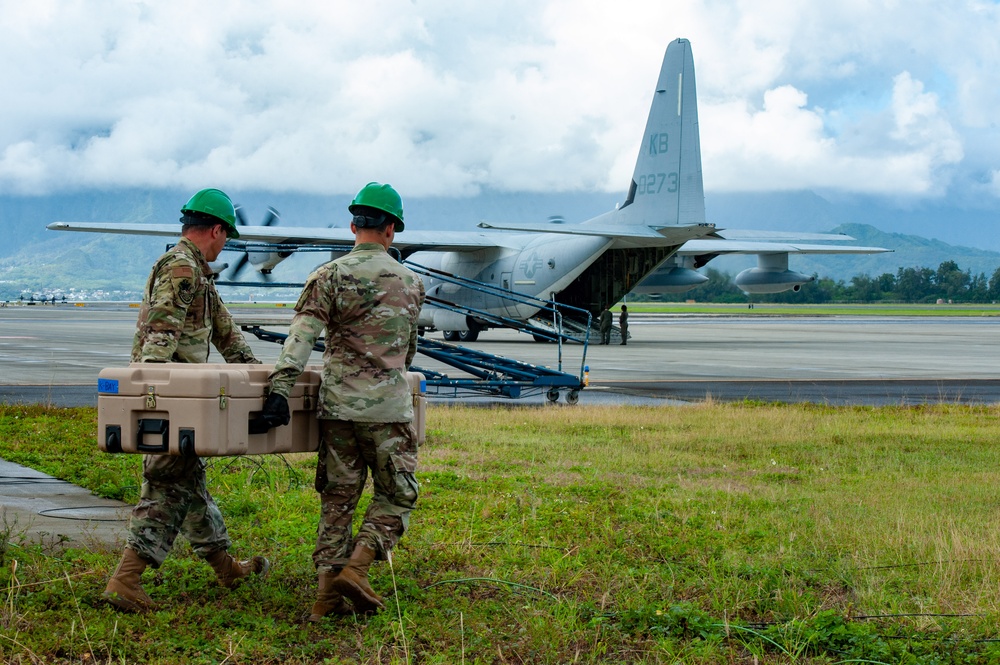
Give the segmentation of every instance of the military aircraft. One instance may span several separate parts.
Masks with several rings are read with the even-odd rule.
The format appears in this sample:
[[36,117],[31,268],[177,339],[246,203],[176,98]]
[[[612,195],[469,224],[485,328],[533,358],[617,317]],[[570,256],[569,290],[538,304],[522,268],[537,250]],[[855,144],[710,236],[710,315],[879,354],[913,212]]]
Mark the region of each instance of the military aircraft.
[[[789,253],[872,253],[889,251],[881,248],[824,244],[800,244],[804,240],[852,240],[846,236],[827,234],[789,234],[722,230],[706,222],[693,58],[689,41],[679,38],[668,45],[656,85],[636,164],[624,201],[613,210],[576,225],[558,219],[537,223],[479,223],[480,231],[424,231],[412,220],[407,220],[407,229],[396,237],[394,245],[403,258],[428,270],[424,279],[429,300],[421,313],[420,325],[427,330],[440,330],[466,341],[474,340],[480,331],[496,325],[493,315],[526,322],[540,311],[537,302],[504,298],[505,289],[554,302],[594,315],[630,293],[683,292],[708,279],[695,271],[716,256],[729,253],[758,254],[759,265],[737,275],[735,284],[748,293],[768,293],[796,289],[813,278],[787,269]],[[272,224],[241,227],[241,239],[226,246],[246,252],[245,258],[265,276],[296,249],[350,246],[354,240],[349,228],[290,227]],[[178,236],[177,224],[126,224],[55,222],[47,227],[54,230]],[[467,278],[492,288],[470,288],[447,277]],[[468,308],[462,311],[440,305],[445,302]]]

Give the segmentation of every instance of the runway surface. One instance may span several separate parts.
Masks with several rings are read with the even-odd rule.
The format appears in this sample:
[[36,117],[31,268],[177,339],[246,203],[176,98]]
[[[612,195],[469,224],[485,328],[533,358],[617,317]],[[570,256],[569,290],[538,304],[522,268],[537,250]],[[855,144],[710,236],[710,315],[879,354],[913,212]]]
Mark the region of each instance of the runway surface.
[[[581,394],[580,404],[670,404],[711,399],[882,405],[950,402],[1000,404],[1000,320],[984,317],[736,317],[633,315],[630,328],[632,338],[627,346],[589,346],[584,359],[582,345],[567,345],[562,348],[562,370],[578,375],[584,362],[589,368],[590,387]],[[129,306],[61,305],[8,307],[0,310],[0,402],[44,402],[55,405],[96,405],[96,378],[101,368],[127,365],[137,309]],[[472,348],[554,368],[559,365],[558,345],[534,343],[528,336],[505,330],[485,332]],[[244,321],[263,319],[275,322],[289,320],[292,313],[288,308],[257,309],[233,306],[234,317]],[[260,359],[273,363],[279,351],[278,345],[251,338],[251,344]],[[419,355],[414,364],[455,374],[454,370]],[[472,401],[490,403],[503,400],[477,398]],[[516,403],[542,403],[542,397]],[[281,324],[268,327],[283,332]]]

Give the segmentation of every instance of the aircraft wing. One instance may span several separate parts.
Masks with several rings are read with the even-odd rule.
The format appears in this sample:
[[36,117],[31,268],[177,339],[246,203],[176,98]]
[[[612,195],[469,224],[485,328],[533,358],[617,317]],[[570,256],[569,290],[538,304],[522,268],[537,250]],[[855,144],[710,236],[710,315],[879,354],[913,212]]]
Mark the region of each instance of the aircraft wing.
[[601,237],[611,240],[610,248],[619,249],[665,247],[676,247],[695,238],[711,237],[715,230],[714,225],[702,223],[696,224],[655,226],[639,224],[615,224],[612,220],[620,212],[616,210],[581,224],[567,224],[559,222],[527,223],[508,223],[498,224],[486,222],[479,222],[479,228],[531,233],[558,234]]
[[807,244],[792,242],[771,242],[718,239],[696,239],[686,242],[676,253],[681,256],[693,256],[735,254],[871,254],[888,252],[893,251],[885,248],[845,245],[829,245]]
[[656,233],[650,226],[635,225],[611,229],[602,229],[592,228],[578,224],[568,224],[559,222],[521,223],[514,222],[496,223],[483,221],[478,224],[478,228],[529,233],[548,233],[574,235],[640,237],[658,238],[663,237]]
[[[658,227],[639,225],[617,226],[613,228],[599,228],[586,224],[568,224],[564,222],[555,222],[525,223],[509,222],[499,223],[483,221],[478,224],[479,228],[536,233],[548,233],[630,238],[661,238],[671,231],[673,227]],[[711,236],[727,240],[782,241],[842,241],[855,239],[845,234],[823,233],[805,233],[724,229],[715,229]]]
[[[585,236],[597,236],[615,239],[632,240],[646,239],[660,245],[666,238],[670,243],[682,235],[686,237],[705,235],[715,229],[709,225],[689,225],[656,227],[637,224],[629,225],[601,226],[585,224],[567,224],[559,222],[525,223],[493,223],[484,221],[478,224],[479,228],[509,231],[516,231],[528,233],[543,233]],[[692,232],[693,227],[698,231]]]
[[[406,253],[417,251],[474,251],[478,249],[508,246],[506,234],[499,233],[448,231],[426,231],[408,230],[395,236],[393,246]],[[320,246],[333,246],[354,245],[354,234],[346,227],[325,228],[280,226],[241,226],[239,242]],[[60,221],[47,225],[49,230],[173,237],[178,238],[180,234],[180,224],[100,223],[66,222]]]
[[[418,251],[474,251],[485,248],[519,246],[512,242],[510,232],[603,236],[638,245],[657,245],[666,242],[683,242],[677,256],[714,256],[726,254],[870,254],[891,251],[883,248],[846,245],[822,245],[780,240],[852,240],[850,236],[839,234],[799,234],[782,232],[718,230],[712,236],[689,239],[692,229],[672,227],[662,229],[641,225],[629,225],[599,228],[587,225],[552,222],[542,223],[510,223],[496,224],[481,222],[478,227],[488,230],[483,232],[408,230],[396,236],[393,245],[406,254]],[[354,245],[354,236],[348,227],[241,226],[239,242],[318,246]],[[179,224],[107,223],[66,222],[59,221],[48,225],[50,230],[173,237],[179,237]],[[688,237],[676,237],[685,232]]]
[[[395,236],[392,245],[407,255],[417,251],[474,251],[485,248],[508,247],[517,249],[521,246],[508,231],[518,231],[524,233],[559,233],[581,236],[601,236],[634,246],[647,246],[678,245],[694,237],[704,236],[715,228],[708,225],[667,226],[659,229],[641,225],[628,225],[600,228],[579,224],[565,225],[549,223],[492,225],[484,222],[479,224],[486,232],[441,230],[437,231],[408,230]],[[235,243],[242,242],[314,246],[353,245],[355,237],[348,227],[328,227],[254,226],[239,226],[240,238]],[[58,221],[46,226],[51,230],[179,237],[179,224],[106,223],[65,222]]]
[[769,242],[749,240],[732,240],[716,237],[694,239],[687,242],[671,257],[633,289],[633,293],[650,294],[672,294],[683,293],[706,281],[706,277],[693,269],[703,267],[719,255],[752,254],[757,256],[758,267],[741,271],[734,279],[736,286],[747,293],[777,293],[788,290],[799,290],[803,284],[813,281],[814,277],[789,270],[789,254],[872,254],[892,251],[884,248],[837,244],[808,244],[796,242]]
[[736,229],[718,229],[715,235],[726,240],[779,241],[789,242],[806,241],[850,241],[855,239],[847,234],[839,233],[811,233],[776,231],[748,230]]

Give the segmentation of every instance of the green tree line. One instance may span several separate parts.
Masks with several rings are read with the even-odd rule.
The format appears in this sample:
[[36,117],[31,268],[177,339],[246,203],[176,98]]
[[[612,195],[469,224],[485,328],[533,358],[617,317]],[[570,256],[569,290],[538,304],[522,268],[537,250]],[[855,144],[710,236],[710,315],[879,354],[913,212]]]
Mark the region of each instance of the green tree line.
[[[896,273],[884,273],[876,277],[865,274],[853,276],[849,282],[816,275],[813,281],[803,285],[799,292],[787,291],[782,293],[753,295],[753,302],[769,303],[885,302],[932,303],[940,300],[958,303],[983,303],[1000,302],[1000,266],[987,278],[984,272],[974,276],[969,270],[963,271],[953,260],[943,261],[936,269],[924,267],[900,267]],[[709,268],[705,273],[709,281],[685,293],[664,295],[658,298],[665,301],[680,301],[691,300],[722,303],[746,302],[749,297],[733,284],[734,275]]]

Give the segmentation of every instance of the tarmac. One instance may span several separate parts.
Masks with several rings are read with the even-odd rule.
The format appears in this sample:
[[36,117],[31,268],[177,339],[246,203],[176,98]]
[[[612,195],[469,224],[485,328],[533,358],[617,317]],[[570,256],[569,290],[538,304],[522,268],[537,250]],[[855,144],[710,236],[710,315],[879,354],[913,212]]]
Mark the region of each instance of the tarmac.
[[[580,404],[680,406],[709,398],[719,400],[806,401],[830,404],[898,404],[953,403],[1000,404],[1000,320],[993,318],[925,317],[772,317],[632,316],[628,346],[563,346],[540,344],[511,331],[486,331],[473,348],[577,373],[589,368],[590,386],[580,394]],[[127,305],[59,305],[3,308],[0,313],[0,403],[39,403],[57,406],[97,406],[96,377],[102,368],[127,365],[137,310]],[[36,543],[48,548],[77,547],[120,551],[131,505],[99,498],[79,487],[0,459],[0,515],[9,543]],[[274,362],[281,347],[251,338],[251,345],[261,361]],[[290,320],[291,310],[266,310],[273,326]],[[513,403],[493,398],[476,398],[460,401],[488,406]],[[236,319],[261,318],[262,311],[233,308]],[[544,396],[512,402],[545,407]],[[431,405],[451,404],[457,401],[432,398]],[[430,362],[429,368],[449,371]]]
[[32,469],[0,459],[0,518],[4,540],[19,545],[39,545],[47,549],[56,550],[68,547],[91,549],[117,549],[124,544],[125,527],[132,506],[93,495],[90,491]]

